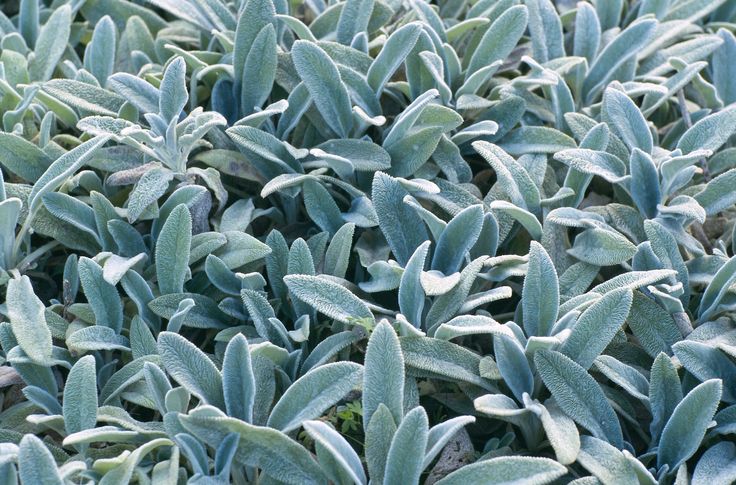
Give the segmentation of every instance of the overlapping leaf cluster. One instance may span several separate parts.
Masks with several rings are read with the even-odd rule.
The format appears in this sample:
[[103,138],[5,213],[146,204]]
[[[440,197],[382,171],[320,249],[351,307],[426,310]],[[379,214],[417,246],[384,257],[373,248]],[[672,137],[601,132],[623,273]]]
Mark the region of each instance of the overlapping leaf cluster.
[[0,349],[0,482],[7,484],[123,483],[182,484],[494,484],[498,483],[717,484],[736,481],[736,144],[736,0],[452,0],[430,3],[423,0],[22,0],[4,3],[0,23]]

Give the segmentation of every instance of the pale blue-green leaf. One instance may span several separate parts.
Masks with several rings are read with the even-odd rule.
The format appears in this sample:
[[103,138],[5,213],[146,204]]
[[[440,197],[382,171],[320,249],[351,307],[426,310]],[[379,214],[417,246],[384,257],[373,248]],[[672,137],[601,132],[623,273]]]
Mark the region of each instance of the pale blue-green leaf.
[[652,136],[643,114],[629,96],[617,89],[610,87],[604,91],[602,110],[602,117],[612,130],[627,146],[632,152],[636,147],[646,154],[652,153],[653,143]]
[[639,481],[634,469],[622,452],[606,442],[594,437],[583,435],[581,438],[581,448],[577,460],[584,468],[598,478],[602,484],[638,485]]
[[713,55],[712,61],[713,81],[719,97],[725,105],[729,105],[736,101],[736,67],[732,61],[736,56],[736,37],[729,31],[723,28],[718,30],[718,35],[724,42],[716,51]]
[[431,268],[448,275],[457,271],[466,257],[467,253],[477,240],[480,234],[483,223],[483,207],[479,205],[473,205],[464,209],[453,217],[441,233],[432,259]]
[[159,103],[159,114],[167,123],[174,119],[178,119],[180,113],[186,105],[189,98],[186,83],[186,63],[182,57],[177,57],[167,66],[161,81]]
[[170,213],[163,226],[156,242],[155,260],[158,285],[161,294],[181,293],[188,274],[188,265],[192,236],[192,220],[188,208],[181,203]]
[[720,148],[730,137],[736,130],[736,108],[732,107],[709,115],[699,120],[682,135],[677,144],[677,148],[685,154],[689,153],[695,150],[710,150],[714,152]]
[[484,34],[479,43],[473,52],[465,72],[465,81],[482,67],[489,65],[498,60],[505,60],[516,46],[526,29],[529,15],[526,6],[518,5],[508,9],[494,21]]
[[649,386],[649,382],[643,374],[633,367],[624,363],[609,355],[600,355],[595,359],[594,363],[598,371],[607,377],[612,382],[619,386],[632,396],[646,403],[648,402]]
[[419,406],[410,411],[398,427],[391,442],[386,461],[384,479],[383,484],[397,484],[418,485],[423,466],[424,454],[428,438],[428,417],[423,407]]
[[13,334],[18,344],[27,356],[40,365],[46,365],[52,356],[52,336],[45,317],[45,308],[42,302],[35,294],[29,278],[25,275],[19,278],[13,278],[8,282],[6,300],[7,312]]
[[565,55],[561,21],[553,3],[549,0],[525,0],[525,4],[529,10],[529,29],[532,41],[532,52],[535,59],[542,63],[547,62]]
[[554,154],[554,158],[559,161],[584,174],[595,175],[599,176],[610,182],[615,183],[620,182],[622,178],[626,175],[626,166],[623,161],[616,156],[606,152],[582,148],[561,151]]
[[675,408],[683,398],[683,393],[678,374],[674,364],[668,355],[664,353],[660,353],[655,359],[650,371],[650,378],[649,397],[652,420],[650,426],[650,433],[653,441],[658,442],[661,433],[667,421],[672,414]]
[[347,0],[341,12],[336,28],[336,40],[342,44],[349,45],[356,35],[366,31],[374,6],[375,0]]
[[692,485],[709,485],[721,483],[733,483],[736,479],[736,445],[730,442],[719,442],[708,449],[698,461],[693,474],[692,481]]
[[[674,354],[685,368],[700,381],[711,379],[719,379],[724,383],[723,400],[730,403],[736,401],[736,396],[734,391],[736,384],[736,366],[723,350],[711,345],[693,340],[683,340],[673,345]],[[720,344],[725,348],[732,347],[728,344]]]
[[363,422],[366,430],[373,415],[380,404],[385,405],[391,413],[395,423],[400,423],[403,417],[404,385],[404,360],[399,341],[393,328],[387,322],[381,321],[374,330],[369,340],[364,361],[365,371],[364,375],[362,400],[363,410]]
[[19,476],[22,483],[45,485],[62,485],[65,483],[57,467],[53,456],[42,440],[32,434],[25,434],[20,441],[18,453],[18,462]]
[[413,22],[399,28],[389,36],[378,55],[371,64],[367,74],[367,80],[369,85],[379,96],[385,85],[404,61],[414,47],[422,30],[422,24],[418,22]]
[[488,382],[481,378],[479,374],[480,356],[464,347],[439,339],[413,336],[409,337],[400,337],[400,342],[406,367],[417,375],[428,375],[450,381],[464,381],[483,387],[489,387]]
[[223,396],[222,376],[209,357],[192,343],[180,335],[170,332],[161,332],[158,337],[157,347],[163,364],[170,375],[190,392],[204,403],[214,405],[221,409],[225,408]]
[[395,257],[399,264],[405,266],[416,249],[429,238],[425,225],[416,215],[412,208],[403,203],[403,199],[408,193],[405,187],[396,179],[378,171],[374,176],[372,188],[372,200],[378,217],[379,225]]
[[360,299],[343,286],[318,276],[292,274],[284,277],[284,281],[292,295],[307,304],[329,317],[348,324],[353,320],[366,319],[371,322],[375,322],[373,315],[364,301]]
[[641,19],[632,23],[615,37],[600,53],[592,64],[583,84],[583,91],[586,95],[586,100],[591,101],[612,78],[621,66],[637,55],[640,50],[649,42],[657,27],[657,21],[653,19]]
[[533,393],[534,383],[534,377],[523,348],[515,337],[499,334],[495,334],[493,338],[495,358],[502,377],[506,384],[510,389],[518,401],[522,401],[523,394],[529,394]]
[[72,17],[72,8],[67,4],[53,10],[51,15],[41,29],[35,44],[33,59],[29,62],[29,75],[32,80],[42,82],[50,79],[58,63],[61,59],[67,47],[71,31]]
[[117,36],[117,31],[114,23],[110,16],[106,15],[96,23],[93,33],[92,38],[85,51],[84,60],[84,67],[88,71],[97,79],[101,86],[105,86],[108,78],[113,72],[114,68],[115,60]]
[[548,336],[557,319],[558,309],[560,301],[559,283],[556,271],[552,261],[548,254],[541,244],[533,240],[530,246],[528,270],[524,281],[522,293],[522,304],[523,326],[527,336]]
[[601,33],[601,26],[595,9],[588,2],[581,2],[578,7],[575,19],[573,51],[573,55],[586,58],[589,64],[593,62],[597,54],[600,43]]
[[94,260],[84,257],[79,259],[78,268],[79,276],[86,297],[93,310],[95,317],[95,323],[102,326],[109,327],[119,334],[123,325],[123,306],[116,288],[104,279],[103,270]]
[[110,139],[106,136],[98,136],[81,144],[57,158],[36,181],[31,192],[28,197],[28,201],[29,212],[34,213],[41,203],[43,195],[54,190],[60,186],[66,179],[70,177],[90,159],[93,153]]
[[591,432],[594,436],[606,441],[619,448],[623,448],[623,439],[621,427],[615,412],[606,398],[599,384],[580,366],[559,352],[544,350],[535,351],[534,360],[538,373],[562,410],[577,423]]
[[256,389],[256,384],[252,366],[250,352],[247,340],[242,334],[238,334],[228,343],[223,360],[222,370],[223,390],[226,408],[228,415],[248,422],[252,421]]
[[609,229],[595,228],[585,230],[576,237],[572,248],[566,251],[567,253],[579,260],[587,263],[602,266],[609,266],[621,264],[631,259],[636,254],[636,246],[620,233]]
[[319,47],[311,42],[299,40],[295,42],[292,48],[292,57],[296,70],[310,93],[316,107],[322,116],[326,124],[341,138],[346,138],[352,128],[353,123],[352,110],[348,91],[342,80],[335,64],[329,56]]
[[244,67],[240,100],[241,114],[246,115],[259,111],[271,92],[276,73],[277,63],[277,43],[275,27],[269,23],[263,27],[254,40],[248,53]]
[[15,134],[2,132],[0,135],[0,164],[10,172],[16,175],[27,182],[34,182],[42,175],[52,162],[52,159],[36,145],[28,141],[24,138]]
[[302,424],[309,435],[317,444],[325,449],[339,465],[342,471],[346,473],[357,484],[367,484],[367,479],[361,461],[357,454],[343,436],[329,425],[321,421],[306,421]]
[[668,465],[670,470],[674,472],[697,451],[719,404],[722,392],[722,384],[720,380],[713,379],[700,384],[687,394],[675,408],[664,427],[657,452],[657,463],[659,467]]
[[127,337],[116,334],[114,330],[108,327],[94,325],[96,326],[85,327],[75,331],[66,338],[66,343],[69,350],[78,353],[83,353],[88,351],[103,350],[119,350],[130,351],[130,343]]
[[180,418],[182,425],[197,438],[215,449],[229,433],[236,432],[241,439],[234,458],[237,462],[248,466],[261,468],[266,476],[278,482],[300,485],[316,485],[326,483],[326,478],[310,452],[304,447],[276,429],[251,425],[235,418],[228,417],[210,406],[203,406]]
[[507,456],[483,460],[464,466],[448,475],[437,483],[437,485],[466,485],[470,483],[482,483],[488,485],[502,485],[527,484],[542,485],[553,482],[567,473],[567,468],[548,458],[515,456]]
[[313,369],[297,380],[290,386],[275,405],[268,420],[268,426],[286,432],[299,428],[303,422],[320,417],[322,413],[338,402],[349,392],[360,383],[363,377],[363,366],[350,362],[338,362],[321,366]]
[[574,462],[578,456],[580,448],[580,436],[574,421],[567,416],[559,407],[552,397],[546,401],[544,405],[535,401],[531,402],[525,398],[525,407],[538,416],[541,422],[547,437],[555,452],[556,457],[559,462],[566,465]]
[[630,185],[632,198],[641,212],[648,218],[655,218],[658,212],[657,206],[661,201],[661,196],[659,180],[656,167],[650,156],[637,148],[634,148],[630,159],[631,181]]
[[89,355],[83,357],[75,363],[68,375],[64,389],[63,408],[64,424],[67,435],[95,427],[96,422],[98,404],[97,397],[97,374],[94,356]]
[[625,287],[607,293],[589,307],[582,313],[573,327],[571,333],[565,341],[560,350],[564,354],[586,369],[590,367],[598,356],[612,340],[623,324],[629,313],[633,299],[633,292]]

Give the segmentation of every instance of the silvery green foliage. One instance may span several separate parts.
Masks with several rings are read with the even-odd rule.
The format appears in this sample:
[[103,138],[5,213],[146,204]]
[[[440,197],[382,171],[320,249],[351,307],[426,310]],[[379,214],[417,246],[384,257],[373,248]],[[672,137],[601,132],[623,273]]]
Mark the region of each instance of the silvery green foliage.
[[736,0],[303,0],[53,0],[18,0],[0,8],[0,483],[305,484],[503,483],[712,484],[736,481],[736,294],[736,63]]

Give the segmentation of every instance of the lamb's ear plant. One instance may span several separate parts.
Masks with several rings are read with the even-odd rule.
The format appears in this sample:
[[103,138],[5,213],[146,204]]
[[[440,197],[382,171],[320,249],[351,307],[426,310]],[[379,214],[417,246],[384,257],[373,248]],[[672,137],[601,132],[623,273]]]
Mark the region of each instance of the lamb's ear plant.
[[4,484],[435,484],[500,483],[711,484],[736,482],[736,295],[736,104],[736,4],[733,0],[605,1],[252,0],[53,1],[21,0],[0,5],[0,480]]

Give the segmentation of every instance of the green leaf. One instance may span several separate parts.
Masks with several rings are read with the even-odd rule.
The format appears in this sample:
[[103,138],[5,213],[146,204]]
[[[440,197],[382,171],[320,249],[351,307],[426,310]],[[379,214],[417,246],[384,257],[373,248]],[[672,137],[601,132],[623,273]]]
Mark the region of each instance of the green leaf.
[[192,218],[186,205],[179,204],[167,217],[156,242],[155,261],[158,284],[161,294],[182,293],[188,274],[188,267],[189,255],[192,237]]
[[372,323],[376,322],[367,304],[344,287],[326,279],[317,276],[292,274],[284,277],[284,281],[292,295],[307,304],[329,317],[344,323],[349,323],[354,320],[365,319]]
[[437,483],[437,485],[466,485],[470,483],[483,483],[489,485],[510,485],[520,483],[526,483],[538,485],[542,485],[553,482],[567,473],[567,469],[553,460],[546,458],[514,456],[508,456],[483,460],[464,466],[448,475]]
[[360,383],[363,377],[363,366],[350,362],[339,362],[321,366],[313,369],[297,380],[290,386],[274,406],[268,421],[268,426],[286,432],[294,430],[300,427],[304,421],[316,418],[339,401],[356,386]]
[[8,283],[6,300],[8,315],[13,333],[18,344],[26,355],[39,365],[47,365],[52,356],[52,336],[45,317],[45,308],[42,302],[35,294],[28,275],[12,279]]
[[613,409],[607,400],[600,386],[582,367],[559,352],[547,350],[538,350],[534,355],[534,360],[538,373],[562,410],[577,423],[588,430],[596,437],[610,443],[619,449],[623,448],[623,437],[619,421]]
[[557,317],[560,300],[559,284],[556,271],[551,259],[541,244],[533,240],[530,246],[528,270],[524,280],[522,295],[522,305],[523,325],[525,332],[528,336],[549,336]]
[[180,335],[170,332],[161,332],[158,337],[157,347],[163,364],[169,374],[192,394],[206,404],[211,404],[219,408],[224,409],[222,376],[208,356],[193,344]]
[[352,110],[348,92],[332,59],[317,45],[308,41],[298,40],[292,45],[292,57],[296,70],[308,89],[316,107],[321,114],[326,124],[341,138],[346,138],[352,128],[353,123]]
[[702,383],[689,392],[675,408],[664,427],[657,452],[657,463],[659,467],[667,465],[672,473],[676,470],[697,451],[719,404],[722,392],[722,384],[720,380],[712,379]]

